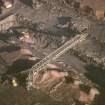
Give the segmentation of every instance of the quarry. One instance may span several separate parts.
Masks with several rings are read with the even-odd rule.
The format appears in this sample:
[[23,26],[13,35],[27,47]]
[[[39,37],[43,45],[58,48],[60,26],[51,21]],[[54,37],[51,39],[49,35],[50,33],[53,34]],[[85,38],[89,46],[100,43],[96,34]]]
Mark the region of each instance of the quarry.
[[89,1],[83,0],[1,0],[0,3],[0,105],[104,105],[105,103],[105,55],[105,34],[104,30],[105,26],[105,4],[104,0],[99,1],[97,0]]

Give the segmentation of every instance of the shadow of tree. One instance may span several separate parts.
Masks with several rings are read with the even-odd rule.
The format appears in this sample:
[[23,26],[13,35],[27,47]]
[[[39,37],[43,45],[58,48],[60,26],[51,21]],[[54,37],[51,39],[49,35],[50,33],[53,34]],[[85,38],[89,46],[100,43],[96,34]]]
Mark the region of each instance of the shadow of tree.
[[101,87],[104,87],[105,89],[105,72],[101,67],[97,67],[91,64],[92,65],[89,65],[85,66],[85,67],[87,71],[88,72],[84,75],[91,80],[93,82],[97,84]]
[[8,67],[8,69],[7,74],[11,74],[20,72],[26,70],[30,68],[36,63],[38,62],[36,61],[31,61],[27,59],[19,59],[15,61],[14,61],[11,66]]
[[99,95],[95,97],[94,102],[93,100],[92,105],[104,105],[105,103],[105,69],[104,71],[101,67],[97,67],[91,64],[86,66],[85,67],[87,71],[88,72],[84,75],[94,83],[98,85],[98,87],[100,94]]
[[20,47],[16,46],[15,47],[13,46],[4,46],[0,48],[0,53],[5,52],[11,53],[12,52],[20,50]]
[[32,8],[33,1],[31,0],[22,0],[20,1],[26,5],[30,6]]

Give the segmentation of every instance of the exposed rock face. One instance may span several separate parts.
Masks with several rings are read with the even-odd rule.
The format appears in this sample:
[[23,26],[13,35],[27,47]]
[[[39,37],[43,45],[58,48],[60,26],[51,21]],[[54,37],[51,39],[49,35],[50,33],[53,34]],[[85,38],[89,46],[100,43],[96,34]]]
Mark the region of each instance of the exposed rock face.
[[103,5],[105,5],[105,1],[103,0],[87,0],[89,1],[85,0],[77,0],[80,1],[81,4],[86,5],[94,9],[94,11],[97,10],[105,10],[105,6]]
[[90,30],[90,34],[91,36],[89,37],[94,38],[97,40],[102,43],[105,43],[105,23],[103,22],[95,22],[91,25]]
[[94,15],[94,12],[92,8],[88,6],[85,6],[81,4],[80,9],[81,16],[82,15],[88,16],[91,15],[91,16]]
[[13,15],[10,16],[1,21],[0,22],[0,31],[3,31],[9,29],[9,28],[17,25],[16,17]]
[[[79,86],[81,83],[81,81],[79,84],[75,84],[75,82],[73,81],[75,81],[70,75],[69,73],[68,76],[64,73],[66,72],[59,72],[55,70],[52,70],[43,72],[42,71],[36,75],[36,79],[33,81],[35,82],[34,86],[35,88],[40,90],[45,93],[49,95],[52,99],[57,101],[60,102],[64,103],[64,105],[69,104],[71,105],[75,103],[77,105],[79,104],[74,100],[80,101],[82,103],[88,103],[90,105],[91,101],[94,101],[93,100],[93,99],[91,100],[90,97],[90,95],[86,93],[82,90],[81,89]],[[70,82],[67,82],[68,81]]]
[[[65,81],[63,75],[62,77],[60,73],[55,71],[55,74],[54,71],[49,71],[45,73],[44,73],[42,77],[40,73],[36,81],[36,87],[40,87],[38,88],[40,89],[44,92],[48,94],[55,100],[60,101],[64,103],[65,102],[70,103],[74,100],[72,98],[73,94],[76,94],[76,92],[75,92],[76,90],[72,90],[72,86],[69,84],[67,84],[63,81]],[[77,92],[78,95],[79,93]]]

